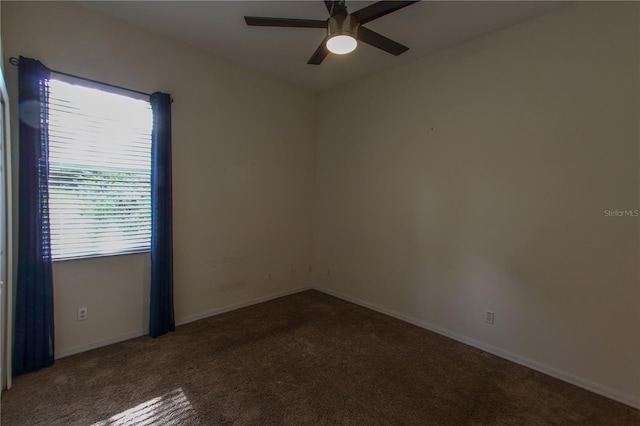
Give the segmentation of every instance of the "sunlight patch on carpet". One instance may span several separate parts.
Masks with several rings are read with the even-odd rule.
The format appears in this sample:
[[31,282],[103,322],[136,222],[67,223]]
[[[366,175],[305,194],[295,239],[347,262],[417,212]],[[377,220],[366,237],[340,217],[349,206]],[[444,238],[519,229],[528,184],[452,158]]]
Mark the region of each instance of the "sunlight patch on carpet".
[[123,412],[115,415],[108,419],[93,424],[92,426],[116,426],[141,425],[145,426],[175,424],[181,424],[186,421],[192,419],[194,415],[193,409],[182,389],[182,387],[156,398],[151,399],[145,402]]

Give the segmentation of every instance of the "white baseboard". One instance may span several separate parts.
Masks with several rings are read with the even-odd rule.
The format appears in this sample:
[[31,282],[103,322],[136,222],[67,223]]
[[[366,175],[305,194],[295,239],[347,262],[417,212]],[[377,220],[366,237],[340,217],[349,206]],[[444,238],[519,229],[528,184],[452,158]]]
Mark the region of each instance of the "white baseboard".
[[[296,289],[279,293],[237,304],[235,304],[203,312],[176,320],[176,326],[178,326],[209,317],[271,300],[311,289],[312,288],[307,286]],[[78,346],[60,351],[55,352],[55,359],[58,359],[117,343],[131,339],[143,336],[148,334],[148,329],[142,329],[115,337],[94,342],[89,344]]]
[[176,320],[176,326],[182,325],[202,319],[231,311],[245,307],[261,303],[278,298],[312,289],[313,288],[309,286],[299,288],[279,293],[237,304],[230,305],[225,307],[217,308],[196,314],[180,319]]
[[379,306],[354,297],[348,296],[322,287],[312,286],[313,289],[370,309],[412,324],[484,351],[558,379],[595,393],[640,410],[640,399],[634,397],[630,395],[621,393],[577,376],[551,367],[480,341],[464,336],[397,312]]
[[140,337],[148,333],[145,329],[132,332],[112,338],[102,340],[88,344],[78,346],[68,349],[56,352],[54,358],[58,359],[77,354],[83,352],[95,349],[124,341],[135,338]]

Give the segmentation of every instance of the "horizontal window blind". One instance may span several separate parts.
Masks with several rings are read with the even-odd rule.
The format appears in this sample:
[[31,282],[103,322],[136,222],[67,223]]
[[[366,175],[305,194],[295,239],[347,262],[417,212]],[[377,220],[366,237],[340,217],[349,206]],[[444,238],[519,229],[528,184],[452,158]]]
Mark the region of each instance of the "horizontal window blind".
[[151,217],[150,177],[152,112],[149,102],[70,83],[52,78],[49,83],[49,196],[52,254],[54,260],[107,255],[150,250]]

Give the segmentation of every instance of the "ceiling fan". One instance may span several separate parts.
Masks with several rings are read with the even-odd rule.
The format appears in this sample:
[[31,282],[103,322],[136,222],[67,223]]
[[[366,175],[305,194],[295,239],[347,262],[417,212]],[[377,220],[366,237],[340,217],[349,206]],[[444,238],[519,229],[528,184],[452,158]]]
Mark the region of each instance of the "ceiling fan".
[[315,28],[325,29],[327,33],[325,38],[309,60],[307,64],[319,65],[329,53],[345,54],[354,50],[357,45],[357,40],[375,47],[397,56],[407,51],[409,48],[363,26],[367,23],[417,2],[418,1],[379,1],[349,14],[344,0],[336,0],[332,1],[324,0],[325,4],[330,16],[327,20],[320,20],[285,18],[257,17],[245,16],[246,23],[250,26]]

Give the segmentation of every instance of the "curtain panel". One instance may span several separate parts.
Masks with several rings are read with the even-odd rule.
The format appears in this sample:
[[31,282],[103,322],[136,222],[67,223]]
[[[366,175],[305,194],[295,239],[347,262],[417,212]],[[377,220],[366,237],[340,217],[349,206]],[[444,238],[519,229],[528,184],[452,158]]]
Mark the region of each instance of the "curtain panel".
[[19,106],[19,175],[18,258],[14,331],[14,342],[12,374],[16,376],[52,365],[54,361],[53,285],[48,200],[48,82],[50,71],[40,62],[31,58],[20,57],[18,68]]
[[150,309],[149,330],[150,336],[157,337],[175,329],[173,294],[173,247],[172,224],[172,170],[171,147],[171,96],[164,93],[156,92],[149,97],[153,113],[151,183],[151,206],[152,210],[151,257]]

